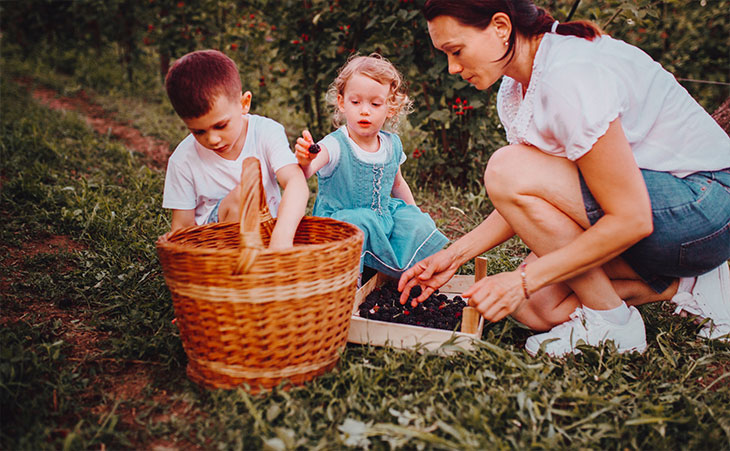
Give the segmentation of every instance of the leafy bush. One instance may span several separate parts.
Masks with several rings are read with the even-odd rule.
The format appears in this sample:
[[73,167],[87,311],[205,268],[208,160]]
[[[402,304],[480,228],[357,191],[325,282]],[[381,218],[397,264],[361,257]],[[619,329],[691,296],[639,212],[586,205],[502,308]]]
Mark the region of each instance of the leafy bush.
[[[283,122],[293,139],[305,126],[319,137],[331,131],[328,109],[323,96],[337,71],[351,54],[378,52],[390,59],[405,75],[415,102],[415,112],[409,116],[411,138],[404,141],[412,146],[406,149],[413,161],[406,163],[420,183],[442,180],[472,188],[479,186],[488,156],[505,142],[494,108],[494,89],[479,93],[458,77],[447,74],[445,57],[433,49],[420,10],[423,0],[208,0],[193,3],[180,0],[158,0],[130,3],[122,0],[74,2],[35,1],[0,5],[3,40],[20,44],[23,54],[49,57],[53,66],[103,88],[105,83],[124,84],[141,93],[147,84],[158,98],[163,96],[159,79],[174,58],[197,48],[219,48],[238,61],[245,87],[254,93],[254,110]],[[633,0],[544,0],[537,2],[549,8],[557,19],[564,21],[569,18],[593,20],[611,34],[640,46],[676,75],[710,112],[729,96],[727,67],[730,62],[727,36],[730,32],[727,1]],[[95,61],[110,50],[124,69],[105,73],[106,64],[95,67],[80,63],[89,53]],[[457,100],[468,100],[469,110],[464,111]]]

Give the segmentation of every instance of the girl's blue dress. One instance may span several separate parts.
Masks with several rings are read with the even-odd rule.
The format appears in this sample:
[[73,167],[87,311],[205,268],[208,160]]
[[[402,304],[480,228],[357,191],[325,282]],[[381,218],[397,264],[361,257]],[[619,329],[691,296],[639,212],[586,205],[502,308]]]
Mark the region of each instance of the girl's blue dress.
[[356,157],[346,134],[342,128],[330,134],[339,142],[341,154],[338,165],[330,175],[325,177],[318,175],[318,193],[313,210],[313,216],[329,217],[356,225],[365,233],[360,265],[360,271],[367,266],[392,277],[396,277],[422,259],[442,249],[448,240],[436,227],[434,221],[416,206],[407,204],[402,200],[390,196],[403,153],[401,141],[397,135],[382,131],[390,136],[393,144],[392,158],[382,164],[365,163]]

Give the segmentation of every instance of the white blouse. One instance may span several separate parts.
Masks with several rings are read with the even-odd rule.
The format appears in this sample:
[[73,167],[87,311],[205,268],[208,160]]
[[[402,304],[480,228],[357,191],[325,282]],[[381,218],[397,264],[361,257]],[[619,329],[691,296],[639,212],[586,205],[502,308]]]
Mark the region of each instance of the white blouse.
[[535,55],[530,83],[523,97],[522,85],[509,77],[503,77],[497,100],[498,112],[510,144],[520,143],[529,144],[549,154],[565,157],[573,161],[584,155],[606,131],[610,123],[619,117],[639,168],[668,172],[680,177],[699,171],[716,170],[730,167],[730,138],[713,119],[668,72],[641,50],[622,41],[603,36],[592,41],[576,37],[546,33]]

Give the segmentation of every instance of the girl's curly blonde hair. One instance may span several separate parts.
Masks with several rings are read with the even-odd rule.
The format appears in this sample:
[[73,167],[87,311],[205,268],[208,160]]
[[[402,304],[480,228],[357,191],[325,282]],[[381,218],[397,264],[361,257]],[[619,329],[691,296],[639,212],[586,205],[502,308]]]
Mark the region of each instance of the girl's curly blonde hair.
[[407,87],[401,74],[390,61],[376,53],[372,53],[368,56],[352,55],[339,71],[337,76],[328,89],[326,96],[326,100],[332,110],[332,122],[335,127],[341,126],[345,121],[344,115],[338,108],[337,99],[338,95],[343,95],[347,83],[354,74],[361,74],[390,87],[386,103],[391,115],[386,121],[384,125],[392,131],[396,131],[401,119],[412,111],[412,102],[407,93]]

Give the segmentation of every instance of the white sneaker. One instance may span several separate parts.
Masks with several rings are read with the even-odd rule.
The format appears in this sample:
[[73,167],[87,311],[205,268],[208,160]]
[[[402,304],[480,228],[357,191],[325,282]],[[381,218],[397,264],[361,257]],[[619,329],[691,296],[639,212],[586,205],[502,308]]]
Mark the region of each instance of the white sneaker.
[[570,320],[553,328],[548,332],[529,337],[525,345],[525,349],[531,356],[535,356],[541,348],[549,355],[553,357],[561,357],[569,353],[579,354],[580,350],[575,346],[582,344],[597,346],[606,341],[613,341],[619,353],[634,352],[643,353],[647,347],[644,323],[639,311],[634,307],[628,307],[631,313],[629,321],[624,325],[618,325],[605,320],[601,315],[578,307],[570,316]]
[[671,300],[677,305],[674,313],[679,314],[683,312],[698,316],[702,320],[706,319],[705,326],[697,333],[700,337],[708,339],[719,339],[730,342],[730,270],[726,262],[717,268],[696,278],[694,286],[690,292],[677,293]]

